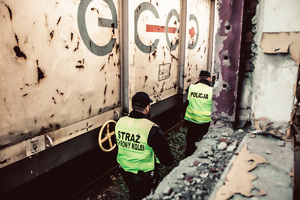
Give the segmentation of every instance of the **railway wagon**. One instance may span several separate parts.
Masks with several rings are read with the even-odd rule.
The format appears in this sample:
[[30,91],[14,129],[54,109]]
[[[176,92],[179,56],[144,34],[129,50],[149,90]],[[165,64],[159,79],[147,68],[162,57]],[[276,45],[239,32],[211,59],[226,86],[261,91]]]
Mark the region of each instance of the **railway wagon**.
[[0,42],[1,46],[0,57],[0,183],[0,194],[32,179],[98,146],[98,132],[107,120],[117,120],[120,116],[128,114],[131,109],[131,98],[137,91],[146,91],[154,101],[152,107],[152,117],[157,115],[183,102],[186,88],[197,79],[200,70],[210,70],[211,66],[214,10],[214,0],[149,0],[69,0],[41,1],[27,0],[1,0],[0,5]]

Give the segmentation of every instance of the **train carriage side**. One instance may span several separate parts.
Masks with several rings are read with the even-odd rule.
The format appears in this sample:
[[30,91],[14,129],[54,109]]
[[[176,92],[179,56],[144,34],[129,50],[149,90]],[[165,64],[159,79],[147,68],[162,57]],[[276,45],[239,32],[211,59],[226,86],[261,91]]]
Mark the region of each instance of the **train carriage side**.
[[[0,150],[1,190],[10,187],[9,182],[25,182],[89,150],[97,145],[97,140],[93,141],[94,135],[89,132],[99,127],[106,121],[115,117],[116,113],[121,113],[121,96],[120,33],[118,17],[120,10],[118,1],[39,1],[28,0],[24,1],[1,1],[0,6],[1,17],[0,24],[1,28],[0,41],[3,47],[0,56],[0,77],[1,83],[0,102]],[[7,177],[8,166],[31,156],[40,156],[44,150],[54,152],[48,155],[43,164],[39,159],[37,164],[27,164],[21,169],[22,173],[17,172]],[[85,139],[74,142],[73,138],[86,134]]]
[[137,91],[146,91],[154,101],[153,110],[153,115],[156,115],[183,102],[179,97],[186,93],[186,90],[190,83],[195,83],[201,70],[211,70],[211,64],[210,62],[212,49],[210,49],[212,36],[211,26],[213,26],[210,19],[214,11],[214,2],[209,0],[202,0],[182,1],[178,0],[172,1],[153,1],[147,2],[140,0],[128,1],[129,18],[127,27],[129,31],[128,42],[128,61],[124,63],[123,67],[127,72],[129,77],[125,85],[129,87],[124,89],[124,91],[130,99]]
[[117,119],[131,111],[130,101],[135,92],[146,91],[154,101],[152,116],[156,116],[183,102],[182,96],[189,84],[196,81],[200,70],[205,69],[210,70],[211,34],[211,19],[214,1],[208,0],[193,0],[189,1],[177,0],[168,1],[162,0],[145,1],[141,0],[111,0],[35,1],[31,0],[13,1],[4,0],[0,2],[1,26],[0,42],[2,47],[0,54],[0,179],[0,194],[32,179],[98,146],[98,133],[101,126],[108,120]]

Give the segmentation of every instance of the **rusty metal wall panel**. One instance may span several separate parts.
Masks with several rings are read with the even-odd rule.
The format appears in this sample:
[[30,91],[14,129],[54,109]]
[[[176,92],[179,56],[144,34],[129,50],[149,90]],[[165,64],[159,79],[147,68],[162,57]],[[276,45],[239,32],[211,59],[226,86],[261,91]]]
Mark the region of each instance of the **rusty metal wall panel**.
[[232,122],[235,120],[236,106],[237,95],[238,85],[238,77],[239,69],[241,37],[242,29],[243,9],[244,1],[238,0],[223,0],[217,2],[217,9],[219,20],[218,30],[216,35],[215,50],[215,63],[214,68],[216,76],[216,82],[214,88],[213,102],[212,111],[213,111],[212,115],[214,119],[222,119],[226,121]]
[[1,29],[0,38],[1,49],[0,58],[0,149],[44,133],[52,131],[98,115],[120,106],[120,90],[119,25],[119,8],[118,1],[109,0],[97,1],[88,0],[82,1],[67,1],[59,0],[55,1],[13,0],[5,0],[0,2],[0,10],[1,16],[0,25]]
[[210,51],[209,46],[209,34],[210,24],[211,0],[192,0],[188,1],[187,8],[187,19],[186,42],[186,51],[184,77],[185,75],[184,89],[185,93],[187,88],[191,83],[196,83],[198,77],[201,70],[210,70],[207,65],[208,53]]
[[180,11],[180,0],[173,0],[171,4],[170,1],[158,0],[147,2],[140,0],[136,0],[134,1],[129,1],[129,83],[129,97],[133,96],[135,92],[144,91],[148,93],[155,102],[177,94],[178,86],[178,67],[179,41]]

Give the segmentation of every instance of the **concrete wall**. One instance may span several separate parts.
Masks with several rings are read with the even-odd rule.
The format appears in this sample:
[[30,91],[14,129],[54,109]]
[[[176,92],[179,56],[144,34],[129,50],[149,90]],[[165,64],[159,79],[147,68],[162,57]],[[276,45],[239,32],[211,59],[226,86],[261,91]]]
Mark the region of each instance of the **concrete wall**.
[[[263,118],[278,125],[286,124],[290,121],[295,97],[294,89],[297,81],[299,60],[298,55],[294,56],[295,52],[299,52],[299,46],[295,47],[296,51],[292,52],[291,44],[298,43],[299,39],[300,23],[299,25],[300,15],[300,0],[288,0],[283,2],[278,0],[259,0],[256,15],[252,20],[252,24],[256,24],[254,42],[252,45],[252,50],[255,55],[252,60],[253,72],[248,77],[248,79],[244,79],[243,92],[243,96],[240,103],[243,108],[251,108],[251,112],[245,112],[239,116],[241,118],[254,120]],[[297,35],[292,39],[288,38],[293,34]]]
[[[293,59],[292,61],[289,53],[269,54],[264,53],[259,46],[257,52],[258,55],[255,62],[255,68],[253,77],[253,81],[252,108],[253,118],[257,119],[261,117],[265,117],[271,120],[271,121],[280,123],[289,121],[291,117],[292,108],[294,101],[294,89],[297,79],[297,75],[298,67]],[[258,46],[261,44],[263,33],[270,32],[276,33],[300,31],[300,25],[299,23],[300,15],[299,11],[300,7],[300,2],[297,0],[288,0],[284,2],[277,0],[262,0],[259,5],[259,12],[256,19],[258,23],[255,41]]]

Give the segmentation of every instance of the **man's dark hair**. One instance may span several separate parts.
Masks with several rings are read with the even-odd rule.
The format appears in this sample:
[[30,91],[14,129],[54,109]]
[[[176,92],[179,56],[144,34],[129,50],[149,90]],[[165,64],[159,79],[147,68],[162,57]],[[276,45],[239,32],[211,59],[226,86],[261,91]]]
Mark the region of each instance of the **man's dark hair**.
[[147,105],[146,107],[142,107],[133,105],[133,107],[132,105],[133,110],[137,111],[142,112],[146,109]]
[[202,79],[210,78],[208,77],[210,76],[199,76],[200,81]]

